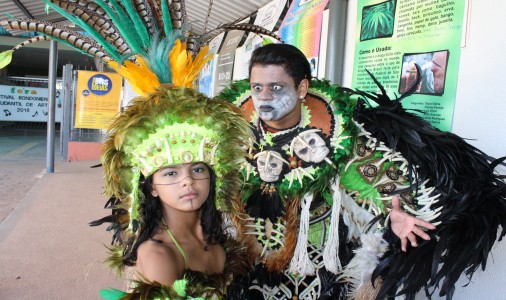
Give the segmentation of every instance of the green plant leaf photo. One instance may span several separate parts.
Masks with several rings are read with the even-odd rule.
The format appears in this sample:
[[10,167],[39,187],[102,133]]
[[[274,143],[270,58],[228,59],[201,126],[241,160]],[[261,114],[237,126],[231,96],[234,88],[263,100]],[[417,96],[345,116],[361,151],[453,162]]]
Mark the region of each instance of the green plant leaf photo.
[[365,6],[362,11],[361,31],[361,35],[360,39],[361,41],[373,39],[378,38],[390,37],[393,35],[395,15],[396,0],[390,0],[388,1],[369,6]]

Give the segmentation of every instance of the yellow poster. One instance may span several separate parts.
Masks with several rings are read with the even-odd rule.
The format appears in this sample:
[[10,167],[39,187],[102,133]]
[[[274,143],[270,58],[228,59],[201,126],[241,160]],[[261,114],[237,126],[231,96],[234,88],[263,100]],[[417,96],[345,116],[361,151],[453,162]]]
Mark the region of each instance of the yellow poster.
[[78,71],[78,78],[76,98],[75,128],[107,129],[112,122],[114,116],[119,112],[120,104],[120,95],[122,87],[122,79],[120,75],[115,73],[104,73],[88,71]]

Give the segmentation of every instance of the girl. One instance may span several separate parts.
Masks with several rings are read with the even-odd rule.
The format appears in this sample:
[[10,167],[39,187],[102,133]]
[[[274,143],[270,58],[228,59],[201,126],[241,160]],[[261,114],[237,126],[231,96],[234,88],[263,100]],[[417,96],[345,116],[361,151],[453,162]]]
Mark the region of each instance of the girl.
[[238,177],[246,153],[244,147],[250,136],[249,126],[234,106],[219,100],[211,100],[192,89],[162,86],[148,96],[136,98],[129,108],[114,121],[103,150],[102,161],[105,171],[106,193],[114,197],[110,202],[114,214],[91,224],[97,225],[110,220],[115,231],[114,240],[119,244],[111,247],[110,266],[121,273],[127,266],[132,266],[134,271],[134,287],[127,293],[116,290],[102,291],[101,296],[107,299],[157,298],[166,299],[182,299],[200,297],[207,299],[236,298],[241,289],[228,286],[235,277],[247,275],[248,267],[244,262],[242,248],[223,233],[221,211],[228,211],[230,199],[237,196],[240,185]]

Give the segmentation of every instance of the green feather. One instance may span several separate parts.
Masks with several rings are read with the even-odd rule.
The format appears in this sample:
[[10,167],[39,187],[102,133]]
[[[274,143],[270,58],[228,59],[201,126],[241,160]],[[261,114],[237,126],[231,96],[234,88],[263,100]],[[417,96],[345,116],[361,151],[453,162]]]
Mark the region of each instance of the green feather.
[[[129,18],[125,18],[126,13],[122,9],[115,1],[108,2],[113,6],[114,10],[106,3],[102,0],[96,0],[95,3],[99,5],[107,14],[111,19],[116,26],[127,43],[134,53],[139,54],[143,56],[146,54],[145,50],[142,46],[142,42],[139,41],[139,37],[136,32],[131,28],[135,26]],[[121,59],[116,61],[121,62]]]
[[[55,4],[50,2],[50,0],[44,0],[44,2],[60,14],[69,20],[78,25],[84,29],[95,38],[98,43],[103,46],[106,52],[116,61],[120,61],[121,57],[117,54],[117,49],[103,38],[99,33],[95,31],[92,27],[82,20],[70,14]],[[71,46],[73,49],[79,49],[75,47]]]
[[148,49],[150,44],[151,44],[151,36],[146,27],[144,24],[144,22],[140,17],[138,13],[133,5],[131,0],[121,0],[121,2],[124,6],[127,11],[127,12],[131,19],[136,30],[135,31],[139,36],[142,41],[142,48],[144,49]]
[[186,290],[187,280],[183,278],[183,279],[178,280],[174,281],[172,288],[177,294],[177,295],[182,297],[186,296]]
[[161,1],[162,13],[162,17],[165,35],[165,36],[169,36],[172,32],[172,23],[170,15],[170,12],[167,3],[167,1]]
[[167,36],[167,37],[160,40],[158,36],[154,36],[152,45],[149,48],[149,54],[147,58],[149,62],[151,70],[156,74],[162,84],[165,83],[172,83],[172,71],[170,67],[169,56],[171,50],[172,50],[175,40],[182,37],[179,35],[174,32],[174,33]]
[[118,300],[127,295],[126,293],[120,290],[116,289],[106,289],[108,290],[102,289],[99,293],[100,297],[106,300]]

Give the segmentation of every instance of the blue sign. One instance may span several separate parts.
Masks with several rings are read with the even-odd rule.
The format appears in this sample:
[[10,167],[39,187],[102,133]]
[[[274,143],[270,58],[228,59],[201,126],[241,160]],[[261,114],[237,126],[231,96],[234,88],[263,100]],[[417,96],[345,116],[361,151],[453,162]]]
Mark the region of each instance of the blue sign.
[[98,75],[93,75],[88,81],[88,87],[91,92],[92,93],[98,95],[104,95],[110,92],[112,88],[112,82],[110,78],[105,75],[101,74],[96,74]]
[[82,93],[83,96],[88,96],[90,94],[89,90],[83,90]]

